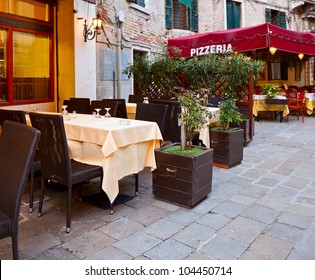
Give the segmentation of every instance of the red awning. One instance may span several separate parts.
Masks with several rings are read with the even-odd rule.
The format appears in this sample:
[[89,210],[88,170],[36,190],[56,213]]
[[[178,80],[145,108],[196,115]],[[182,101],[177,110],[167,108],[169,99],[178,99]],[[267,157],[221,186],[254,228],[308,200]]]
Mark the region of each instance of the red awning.
[[168,41],[168,51],[171,56],[190,57],[204,55],[209,53],[238,52],[243,52],[258,49],[263,49],[273,47],[283,51],[295,53],[301,53],[312,56],[315,55],[315,34],[313,33],[291,31],[268,23],[257,25],[257,26],[233,29],[213,32],[201,33],[195,35],[176,38],[170,38]]

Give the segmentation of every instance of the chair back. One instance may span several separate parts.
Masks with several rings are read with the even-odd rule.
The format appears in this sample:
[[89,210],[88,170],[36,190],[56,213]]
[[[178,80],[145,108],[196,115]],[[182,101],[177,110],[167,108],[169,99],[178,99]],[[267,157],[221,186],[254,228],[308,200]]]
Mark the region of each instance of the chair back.
[[118,102],[110,100],[92,100],[91,103],[91,113],[96,112],[95,109],[101,109],[99,113],[104,116],[106,113],[105,107],[106,108],[110,108],[109,113],[112,117],[116,117],[117,116],[118,104],[119,106]]
[[140,103],[143,103],[144,100],[143,95],[132,95],[130,94],[128,98],[128,103],[138,103],[136,104]]
[[164,140],[164,138],[165,127],[167,114],[168,109],[168,105],[166,104],[157,104],[151,103],[147,104],[143,103],[138,103],[140,104],[137,104],[135,120],[142,120],[156,122],[158,125]]
[[74,111],[81,114],[90,114],[91,109],[90,108],[90,99],[88,98],[82,98],[72,97],[71,96],[70,101],[68,112],[71,113]]
[[[119,102],[111,100],[102,100],[102,105],[104,106],[101,108],[110,108],[109,113],[112,117],[118,117],[118,112]],[[105,111],[104,109],[105,113],[103,114],[106,114],[106,109]]]
[[179,102],[177,101],[170,100],[152,99],[152,102],[158,104],[163,104],[168,105],[168,109],[166,119],[165,127],[163,136],[163,140],[166,141],[176,142],[180,142],[181,128],[179,125],[178,120],[181,112],[181,108]]
[[96,112],[95,109],[101,109],[100,112],[101,115],[104,115],[105,114],[105,110],[102,103],[102,100],[91,100],[90,113],[93,114],[93,112]]
[[102,99],[106,101],[108,100],[112,101],[116,101],[118,102],[118,106],[116,116],[114,117],[121,118],[128,118],[127,113],[126,104],[125,99]]
[[2,132],[0,138],[0,187],[1,191],[0,200],[0,211],[6,214],[10,219],[12,223],[12,232],[17,229],[19,218],[19,212],[24,189],[33,161],[35,153],[41,134],[39,130],[21,123],[10,121],[6,121],[3,123]]
[[0,126],[2,127],[5,120],[8,120],[20,123],[26,124],[26,122],[25,111],[21,110],[12,110],[0,109]]
[[41,131],[41,139],[39,143],[39,151],[40,155],[41,165],[42,178],[48,180],[59,183],[66,186],[71,182],[71,166],[70,159],[64,125],[63,119],[62,115],[52,114],[46,114],[36,113],[30,112],[31,125]]

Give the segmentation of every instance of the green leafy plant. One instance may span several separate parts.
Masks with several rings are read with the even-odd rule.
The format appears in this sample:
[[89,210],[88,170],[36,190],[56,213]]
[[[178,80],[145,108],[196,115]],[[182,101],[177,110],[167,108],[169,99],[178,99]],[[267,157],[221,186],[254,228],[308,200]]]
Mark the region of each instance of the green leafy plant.
[[[192,138],[194,130],[201,128],[205,124],[207,123],[209,117],[210,117],[205,107],[202,106],[200,99],[196,96],[194,92],[188,90],[178,97],[179,102],[182,108],[182,112],[180,118],[183,123],[188,134],[189,139],[187,147],[190,150],[192,146]],[[186,147],[182,147],[183,150]]]
[[261,85],[263,89],[263,94],[267,96],[267,98],[272,98],[278,95],[280,92],[279,84],[263,84],[265,85]]
[[234,100],[232,99],[227,99],[225,100],[220,102],[219,109],[220,107],[220,117],[219,115],[220,128],[223,132],[229,129],[230,124],[235,123],[239,123],[244,120],[244,119],[239,109],[236,105]]

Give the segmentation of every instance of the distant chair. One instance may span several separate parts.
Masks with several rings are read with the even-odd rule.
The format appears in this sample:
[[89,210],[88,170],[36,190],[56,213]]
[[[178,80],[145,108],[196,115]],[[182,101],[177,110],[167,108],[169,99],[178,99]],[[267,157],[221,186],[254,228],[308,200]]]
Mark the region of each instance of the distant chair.
[[156,122],[158,125],[162,135],[164,134],[165,128],[166,120],[168,109],[168,105],[166,104],[157,104],[151,103],[147,104],[143,103],[138,103],[140,104],[137,104],[135,120],[142,120]]
[[125,99],[102,99],[105,101],[117,101],[118,103],[118,105],[116,117],[121,118],[126,118],[126,119],[128,118],[127,113],[126,104]]
[[293,113],[297,115],[297,119],[299,119],[299,117],[300,113],[302,117],[302,121],[304,124],[305,106],[305,91],[304,89],[300,89],[298,90],[294,88],[288,88],[288,90],[286,92],[286,96],[288,101],[288,105],[290,113],[289,113],[288,117],[289,119],[289,115],[293,114]]
[[[181,107],[178,101],[168,100],[153,99],[152,102],[158,104],[163,104],[168,105],[168,111],[167,113],[165,126],[164,133],[162,131],[163,139],[164,141],[177,142],[181,143],[181,128],[178,122],[179,116],[181,112]],[[193,137],[192,141],[194,145],[199,145],[199,137],[200,133],[196,130],[193,135]]]
[[221,98],[217,97],[208,97],[208,106],[210,107],[214,107],[218,108],[220,103],[222,100]]
[[142,95],[129,95],[128,99],[128,103],[143,103],[144,99]]
[[12,239],[12,243],[13,259],[19,259],[18,248],[18,232],[20,207],[28,175],[30,171],[40,136],[40,131],[32,127],[17,122],[5,121],[2,127],[2,132],[0,138],[0,187],[1,191],[0,200],[0,238],[11,237]]
[[86,164],[70,159],[63,118],[61,115],[51,114],[43,114],[30,112],[30,118],[33,126],[41,131],[41,138],[39,145],[40,156],[42,167],[42,178],[41,191],[38,212],[38,216],[41,216],[42,210],[45,186],[45,182],[51,181],[61,185],[67,188],[68,194],[67,212],[66,231],[68,233],[70,232],[72,203],[72,187],[77,184],[81,186],[91,179],[101,177],[101,183],[103,176],[103,168],[100,166]]
[[[24,124],[26,124],[26,120],[25,111],[23,110],[14,110],[0,109],[0,125],[2,128],[4,121],[8,120]],[[31,214],[33,210],[34,187],[34,176],[35,172],[37,172],[41,170],[41,165],[38,150],[35,154],[33,163],[31,168],[30,175],[31,182],[30,191],[30,195],[29,210]]]
[[99,113],[104,116],[106,113],[105,107],[106,108],[110,108],[109,114],[113,117],[117,117],[118,106],[119,106],[118,102],[110,100],[92,100],[91,103],[91,113],[96,112],[95,109],[101,109]]
[[70,106],[69,104],[70,109],[67,111],[70,113],[74,111],[76,111],[76,113],[85,114],[90,114],[90,98],[85,98],[71,97],[70,100]]

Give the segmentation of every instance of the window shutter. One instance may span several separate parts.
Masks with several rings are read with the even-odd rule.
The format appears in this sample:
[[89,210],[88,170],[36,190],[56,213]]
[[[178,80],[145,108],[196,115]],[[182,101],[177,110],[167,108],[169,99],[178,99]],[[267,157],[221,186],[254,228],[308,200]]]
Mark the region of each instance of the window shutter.
[[233,3],[233,7],[234,17],[233,15],[234,21],[234,28],[239,28],[240,26],[240,14],[241,10],[240,8],[241,4],[236,2],[231,2]]
[[173,27],[172,20],[172,0],[166,0],[165,3],[165,12],[166,28],[172,29],[171,28]]
[[271,9],[266,8],[265,11],[266,22],[269,23],[271,23]]
[[196,0],[192,0],[191,6],[192,4],[191,15],[191,29],[192,31],[196,31],[197,33],[198,29],[198,1]]
[[287,62],[283,61],[281,63],[281,80],[288,80],[288,66]]
[[226,8],[227,20],[227,29],[238,28],[240,27],[240,14],[241,10],[240,7],[241,4],[236,2],[230,1],[229,1],[225,4],[227,4]]
[[280,12],[280,22],[279,26],[286,29],[286,13],[284,12]]
[[227,1],[226,5],[226,9],[227,23],[227,29],[232,29],[233,27],[233,8],[232,3],[231,1]]

